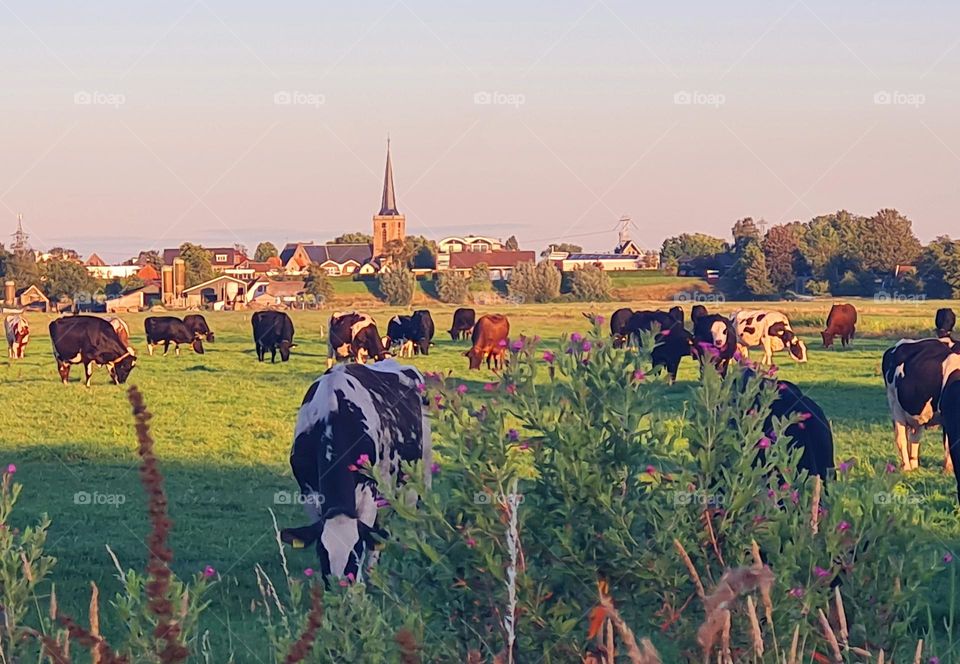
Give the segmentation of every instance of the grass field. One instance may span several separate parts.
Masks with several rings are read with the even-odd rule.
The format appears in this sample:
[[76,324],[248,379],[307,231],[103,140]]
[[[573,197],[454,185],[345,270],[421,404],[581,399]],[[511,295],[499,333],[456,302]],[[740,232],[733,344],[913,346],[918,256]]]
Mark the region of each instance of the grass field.
[[[326,347],[319,332],[330,312],[293,312],[298,344],[289,363],[257,364],[247,311],[206,315],[218,338],[202,357],[185,348],[180,356],[146,356],[141,315],[126,315],[141,356],[129,382],[140,387],[154,416],[152,427],[170,495],[176,570],[185,576],[210,564],[223,576],[206,619],[214,641],[234,651],[237,661],[258,661],[267,643],[253,624],[249,606],[257,591],[252,567],[259,561],[271,575],[280,576],[279,560],[268,510],[274,509],[282,525],[301,522],[300,508],[275,502],[275,494],[296,489],[287,462],[296,412],[306,387],[325,369]],[[90,580],[99,583],[103,597],[111,598],[119,589],[105,545],[109,545],[124,566],[141,568],[147,555],[142,542],[147,530],[132,421],[123,389],[109,384],[105,371],[97,370],[90,390],[76,382],[83,371],[76,366],[70,386],[59,383],[46,332],[48,317],[31,314],[32,340],[25,359],[3,363],[0,375],[0,464],[15,463],[24,489],[14,519],[18,526],[33,522],[43,512],[53,519],[47,551],[58,560],[53,576],[62,609],[85,616]],[[831,302],[779,303],[810,348],[810,362],[802,367],[783,358],[782,377],[798,383],[821,404],[833,424],[838,461],[856,457],[859,472],[869,472],[866,466],[896,459],[879,368],[881,351],[901,336],[928,336],[938,302],[881,303],[857,301],[861,319],[853,350],[823,350],[818,336]],[[926,526],[950,550],[960,550],[954,479],[943,475],[939,434],[928,433],[921,451],[921,469],[910,478],[925,498]],[[587,330],[582,314],[590,305],[506,306],[513,334],[538,334],[551,344],[563,333]],[[453,307],[431,305],[438,332],[431,355],[413,361],[421,370],[451,372],[476,392],[493,376],[485,370],[467,375],[464,342],[452,343],[446,333]],[[685,359],[676,385],[670,388],[678,413],[698,373],[694,363]],[[310,553],[290,553],[291,567],[299,569],[316,563]],[[378,308],[368,310],[383,324],[397,310]],[[621,304],[606,303],[591,308],[607,315]],[[630,303],[633,308],[666,308],[666,303]],[[730,303],[716,307],[725,312],[737,308]]]

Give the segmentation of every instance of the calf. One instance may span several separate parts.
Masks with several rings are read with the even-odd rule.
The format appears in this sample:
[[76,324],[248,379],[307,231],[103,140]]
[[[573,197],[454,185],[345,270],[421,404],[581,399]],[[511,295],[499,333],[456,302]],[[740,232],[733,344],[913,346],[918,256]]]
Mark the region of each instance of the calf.
[[171,342],[175,345],[175,355],[180,356],[180,344],[189,344],[197,354],[203,354],[204,350],[200,336],[189,330],[181,319],[173,316],[146,317],[144,324],[148,349],[148,354],[153,356],[153,347],[163,342],[163,355],[166,356]]
[[675,381],[679,365],[682,357],[690,355],[693,340],[692,336],[676,318],[668,313],[661,311],[636,311],[631,317],[627,327],[627,334],[637,346],[641,346],[641,332],[651,332],[655,326],[659,327],[655,337],[655,345],[651,352],[651,356],[654,367],[661,366],[665,367],[671,383]]
[[351,311],[334,313],[329,322],[328,339],[328,355],[327,364],[328,368],[339,360],[352,359],[362,364],[371,357],[378,361],[387,358],[389,354],[377,330],[376,324],[373,318],[366,314]]
[[856,308],[850,304],[833,304],[827,318],[826,328],[821,334],[824,348],[831,348],[835,337],[839,336],[843,347],[847,346],[854,337],[858,315]]
[[448,331],[453,341],[469,338],[475,324],[476,315],[475,310],[471,308],[459,308],[454,311],[451,329]]
[[469,358],[469,369],[474,370],[479,369],[482,361],[486,360],[487,368],[495,370],[502,369],[507,345],[510,328],[509,320],[503,314],[488,314],[483,316],[477,321],[472,334],[472,348],[463,354]]
[[[375,556],[375,535],[386,536],[377,524],[378,502],[382,497],[378,485],[394,489],[404,483],[401,462],[419,462],[425,485],[430,488],[432,457],[430,425],[421,393],[423,378],[416,369],[389,360],[371,365],[353,364],[339,365],[330,369],[310,386],[303,400],[297,417],[290,463],[304,501],[311,525],[281,530],[281,539],[299,549],[315,542],[323,577],[357,578]],[[367,461],[371,464],[376,481],[360,467]],[[408,504],[415,505],[417,496],[411,493],[406,496]]]
[[5,317],[4,322],[5,333],[8,346],[8,357],[11,359],[20,359],[24,357],[25,352],[25,348],[29,341],[30,335],[29,325],[25,317],[19,314],[14,314]]
[[620,308],[613,312],[610,318],[610,326],[613,348],[623,348],[627,343],[629,338],[628,327],[630,320],[634,313],[632,309],[628,308]]
[[705,360],[715,365],[721,374],[725,374],[730,361],[734,358],[737,348],[737,337],[735,327],[728,317],[718,314],[708,314],[704,313],[694,318],[694,329],[693,333],[694,345],[691,353],[703,364]]
[[748,356],[750,347],[760,346],[764,349],[763,363],[769,365],[772,361],[772,353],[787,348],[791,356],[801,363],[807,362],[807,351],[806,346],[793,331],[785,314],[776,311],[758,310],[737,311],[733,317],[738,337],[738,343],[743,356]]
[[297,346],[293,342],[294,330],[293,322],[287,314],[283,312],[266,310],[254,313],[251,320],[258,361],[263,363],[267,350],[271,355],[271,363],[275,363],[277,352],[279,352],[282,362],[288,361],[290,356],[290,350]]
[[64,384],[68,383],[71,364],[83,364],[85,372],[85,385],[89,387],[94,365],[105,366],[115,384],[123,384],[136,364],[136,356],[122,342],[109,322],[101,318],[93,316],[70,316],[52,321],[49,326],[49,330],[53,346],[53,352],[61,379]]
[[199,314],[189,314],[183,317],[184,324],[188,330],[194,333],[199,337],[211,343],[215,341],[215,335],[209,327],[203,315]]
[[935,321],[935,325],[937,337],[942,338],[952,338],[952,334],[956,321],[955,313],[949,308],[941,308],[936,312]]
[[[949,377],[947,368],[957,362],[956,356],[960,351],[960,343],[954,343],[949,337],[914,340],[902,340],[883,353],[881,367],[894,429],[896,449],[903,469],[909,471],[919,467],[919,444],[923,429],[941,424],[942,419],[943,389]],[[953,465],[949,440],[945,428],[945,470],[949,471]],[[946,402],[952,405],[952,398]]]

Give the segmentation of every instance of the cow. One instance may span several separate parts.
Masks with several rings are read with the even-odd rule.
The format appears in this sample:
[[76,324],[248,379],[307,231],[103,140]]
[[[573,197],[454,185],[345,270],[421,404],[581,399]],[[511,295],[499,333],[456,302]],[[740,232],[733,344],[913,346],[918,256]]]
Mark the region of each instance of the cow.
[[447,332],[451,335],[451,340],[456,341],[468,338],[472,332],[476,318],[475,310],[471,308],[459,308],[454,311],[451,329]]
[[5,317],[4,322],[5,333],[8,346],[8,358],[13,359],[20,359],[24,357],[25,352],[25,348],[29,341],[30,335],[30,330],[26,318],[19,314],[14,314]]
[[49,324],[49,331],[53,346],[53,352],[61,379],[64,384],[68,383],[71,364],[83,364],[85,372],[85,385],[89,387],[94,366],[105,366],[115,384],[123,384],[136,364],[136,356],[121,340],[109,322],[99,317],[78,315],[56,319]]
[[411,316],[407,315],[397,315],[388,320],[387,334],[382,340],[382,345],[392,352],[394,344],[399,344],[399,350],[397,354],[400,357],[412,357],[414,353],[414,343],[410,335],[410,326]]
[[720,374],[725,374],[729,363],[735,356],[737,348],[737,337],[735,327],[729,318],[720,314],[711,314],[703,313],[694,318],[693,338],[694,342],[692,353],[703,364],[705,360],[715,365]]
[[106,319],[107,321],[116,332],[121,341],[130,352],[135,355],[136,354],[130,342],[130,332],[128,324],[120,318],[116,316],[111,316]]
[[[949,337],[914,340],[902,339],[883,353],[881,367],[893,424],[896,450],[903,469],[909,471],[919,468],[919,444],[923,429],[942,424],[943,404],[954,405],[952,398],[957,388],[951,388],[951,399],[944,401],[943,388],[950,378],[954,382],[947,370],[958,362],[956,355],[960,354],[960,343],[953,342]],[[945,427],[945,470],[949,472],[954,467],[948,433],[949,427]]]
[[385,349],[373,318],[366,314],[354,311],[334,313],[329,321],[328,336],[328,351],[327,368],[331,367],[336,361],[348,359],[354,360],[362,364],[369,358],[379,361],[389,356],[389,351]]
[[215,341],[215,336],[213,332],[209,327],[203,315],[199,314],[189,314],[183,317],[183,322],[189,331],[193,332],[199,337],[211,343]]
[[630,319],[633,315],[633,310],[629,308],[620,308],[613,312],[610,318],[610,326],[613,348],[622,348],[627,344],[629,337],[627,330]]
[[425,310],[415,310],[410,318],[409,337],[413,342],[415,352],[424,355],[429,355],[429,349],[432,344],[432,340],[435,333],[435,326],[430,311]]
[[148,350],[148,354],[152,356],[154,347],[163,342],[163,355],[166,356],[171,342],[175,345],[175,355],[180,356],[180,344],[189,344],[197,354],[204,354],[201,337],[188,329],[182,320],[173,316],[158,316],[154,317],[147,317],[144,322]]
[[507,317],[501,314],[486,314],[476,321],[472,334],[472,348],[463,355],[469,358],[469,370],[479,370],[482,361],[486,360],[487,368],[495,370],[503,368],[505,352],[509,342],[510,323]]
[[672,317],[682,325],[684,325],[685,321],[684,312],[682,307],[677,305],[672,307],[668,311],[669,315]]
[[952,334],[956,321],[955,313],[949,308],[941,308],[936,312],[935,319],[935,326],[937,337],[942,338],[952,338]]
[[665,367],[671,383],[675,381],[679,365],[682,357],[690,355],[693,342],[693,337],[676,318],[669,313],[657,310],[658,311],[638,311],[633,314],[628,322],[626,331],[629,338],[638,346],[642,345],[641,332],[651,332],[655,326],[660,326],[655,336],[655,345],[651,352],[651,356],[654,367],[661,366]]
[[850,304],[843,303],[832,305],[826,321],[826,328],[821,334],[824,348],[830,348],[833,344],[834,338],[839,336],[843,347],[847,346],[854,337],[858,315],[856,308]]
[[[415,368],[401,365],[392,359],[370,365],[342,364],[331,368],[308,388],[297,417],[290,463],[311,523],[303,527],[282,529],[280,539],[297,549],[315,544],[325,582],[330,577],[357,579],[376,556],[374,534],[383,539],[386,535],[377,522],[378,503],[382,498],[380,487],[389,487],[391,493],[405,482],[401,462],[419,462],[425,486],[429,489],[431,481],[432,451],[430,424],[422,394],[423,377]],[[411,506],[415,506],[417,495],[408,491],[403,499]],[[377,480],[367,475],[362,465],[368,461]]]
[[764,349],[763,363],[769,365],[772,361],[773,353],[786,348],[796,361],[803,363],[807,361],[807,349],[805,344],[793,331],[786,315],[780,312],[767,310],[743,310],[735,313],[733,319],[737,332],[739,349],[744,357],[748,356],[750,347],[760,346]]
[[283,363],[288,361],[290,356],[290,350],[297,346],[293,341],[295,329],[292,321],[286,313],[278,311],[265,310],[253,313],[251,321],[258,362],[263,362],[267,351],[271,353],[271,363],[275,363],[278,350]]
[[945,360],[943,367],[943,381],[940,398],[939,409],[942,415],[942,426],[949,464],[945,464],[945,470],[953,469],[957,490],[958,502],[960,502],[960,354],[955,352]]
[[701,304],[694,304],[691,310],[691,321],[694,322],[699,318],[709,314],[705,306]]

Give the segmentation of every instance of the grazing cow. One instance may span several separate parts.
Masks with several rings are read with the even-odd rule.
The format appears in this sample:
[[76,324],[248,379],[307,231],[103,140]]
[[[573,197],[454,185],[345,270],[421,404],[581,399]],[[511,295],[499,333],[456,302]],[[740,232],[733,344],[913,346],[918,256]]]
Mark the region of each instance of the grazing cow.
[[826,480],[829,472],[835,467],[834,456],[834,445],[832,431],[822,408],[811,398],[805,394],[792,382],[781,380],[776,380],[779,395],[771,406],[771,411],[764,423],[764,431],[772,431],[773,417],[786,418],[798,413],[802,420],[787,427],[784,433],[792,438],[788,447],[803,449],[797,467],[805,470],[811,475],[817,475]]
[[414,343],[410,336],[411,325],[410,327],[411,316],[407,315],[397,315],[388,320],[387,331],[387,335],[383,338],[382,343],[385,349],[392,351],[394,345],[399,343],[399,349],[397,353],[398,357],[412,357],[414,353]]
[[328,339],[328,355],[327,364],[328,368],[333,365],[335,361],[351,359],[363,364],[370,357],[377,361],[382,360],[389,356],[388,350],[384,348],[383,342],[377,330],[376,324],[373,318],[366,314],[351,311],[334,313],[329,322]]
[[501,314],[488,314],[483,316],[476,322],[472,334],[472,348],[463,355],[469,358],[469,369],[474,370],[479,369],[482,361],[486,360],[487,368],[495,370],[503,368],[504,358],[507,346],[510,327],[508,318]]
[[107,321],[116,332],[121,341],[130,352],[135,355],[135,350],[130,342],[130,332],[128,324],[120,318],[116,316],[111,316],[106,319]]
[[839,336],[843,347],[847,346],[854,337],[858,315],[856,308],[850,304],[833,304],[827,318],[826,328],[821,334],[824,348],[830,348],[833,344],[834,338]]
[[[432,453],[430,424],[420,391],[424,379],[416,369],[389,360],[370,365],[346,364],[332,367],[309,387],[299,410],[290,460],[292,470],[303,498],[311,525],[281,530],[281,539],[298,549],[315,543],[323,576],[357,579],[376,556],[374,535],[387,535],[377,524],[378,501],[383,499],[377,485],[395,489],[404,483],[401,462],[419,462],[426,487],[430,488]],[[368,460],[377,479],[368,476],[361,466]],[[411,492],[404,497],[411,506],[415,505],[417,496]]]
[[705,306],[701,304],[694,304],[691,310],[691,321],[695,322],[700,317],[708,315],[708,312]]
[[201,337],[189,330],[181,319],[173,316],[146,317],[144,324],[149,355],[153,355],[153,347],[163,342],[163,356],[167,354],[171,342],[175,345],[175,355],[180,356],[180,344],[189,344],[197,354],[204,354]]
[[952,338],[952,334],[956,321],[955,313],[949,308],[941,308],[936,312],[935,321],[936,335],[941,338]]
[[621,308],[613,312],[610,319],[610,329],[614,348],[622,348],[627,344],[629,336],[628,329],[629,322],[634,313],[632,309],[628,308]]
[[99,317],[82,315],[65,317],[53,321],[48,325],[59,374],[63,383],[68,383],[71,364],[83,364],[85,372],[85,385],[89,387],[94,365],[105,366],[115,384],[123,384],[136,364],[136,356],[120,339],[109,322]]
[[781,312],[765,310],[746,310],[736,312],[733,317],[737,332],[741,353],[746,357],[751,347],[761,346],[764,350],[763,363],[769,365],[772,361],[772,353],[787,348],[791,356],[801,363],[807,362],[807,351],[805,343],[793,332],[787,317]]
[[408,332],[408,337],[414,344],[415,353],[425,355],[429,355],[429,348],[432,344],[432,340],[435,333],[435,325],[429,310],[415,310],[410,318]]
[[[960,345],[945,337],[914,340],[901,340],[883,354],[881,367],[894,428],[896,448],[903,470],[913,470],[919,467],[919,444],[923,429],[941,424],[944,386],[950,376],[947,369],[957,364],[957,356],[960,352]],[[945,469],[949,471],[952,463],[947,437],[945,435]],[[947,404],[951,406],[953,389]]]
[[209,327],[203,315],[199,314],[189,314],[183,317],[183,321],[189,331],[193,332],[199,337],[211,343],[215,341],[215,335]]
[[290,350],[297,346],[293,343],[294,331],[293,322],[285,312],[265,310],[256,312],[252,315],[251,322],[258,361],[263,362],[267,351],[271,352],[271,363],[275,363],[276,355],[278,351],[283,362],[289,361]]
[[654,366],[664,366],[671,382],[675,381],[680,361],[683,357],[691,354],[692,336],[684,327],[682,323],[669,313],[658,311],[636,311],[631,317],[627,325],[627,335],[637,346],[641,345],[641,332],[650,332],[655,324],[660,326],[655,338],[655,345],[651,352],[652,361]]
[[471,308],[459,308],[454,311],[451,329],[448,331],[453,341],[455,341],[468,338],[472,332],[476,318],[475,310]]
[[695,358],[709,361],[715,365],[721,374],[725,374],[729,363],[736,353],[737,343],[737,337],[735,327],[728,317],[718,314],[708,314],[704,313],[694,318],[694,328],[693,332],[694,344],[692,351]]
[[29,326],[26,318],[19,314],[15,314],[5,317],[4,321],[5,333],[8,346],[8,357],[11,359],[19,359],[24,357],[25,348],[29,341],[30,333]]
[[672,306],[668,311],[669,315],[672,317],[682,325],[684,325],[685,321],[684,312],[681,306]]

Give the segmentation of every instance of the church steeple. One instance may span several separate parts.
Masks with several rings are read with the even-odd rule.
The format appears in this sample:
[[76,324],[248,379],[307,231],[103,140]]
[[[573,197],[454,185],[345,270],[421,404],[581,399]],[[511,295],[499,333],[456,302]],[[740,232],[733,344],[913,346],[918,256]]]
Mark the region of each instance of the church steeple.
[[29,235],[22,229],[22,214],[18,214],[17,219],[18,223],[16,232],[12,234],[13,240],[11,248],[15,253],[23,253],[29,248],[28,241]]
[[390,140],[388,136],[387,141],[387,151],[382,200],[381,208],[379,212],[379,216],[394,216],[399,215],[396,204],[392,168],[392,164],[390,150]]

